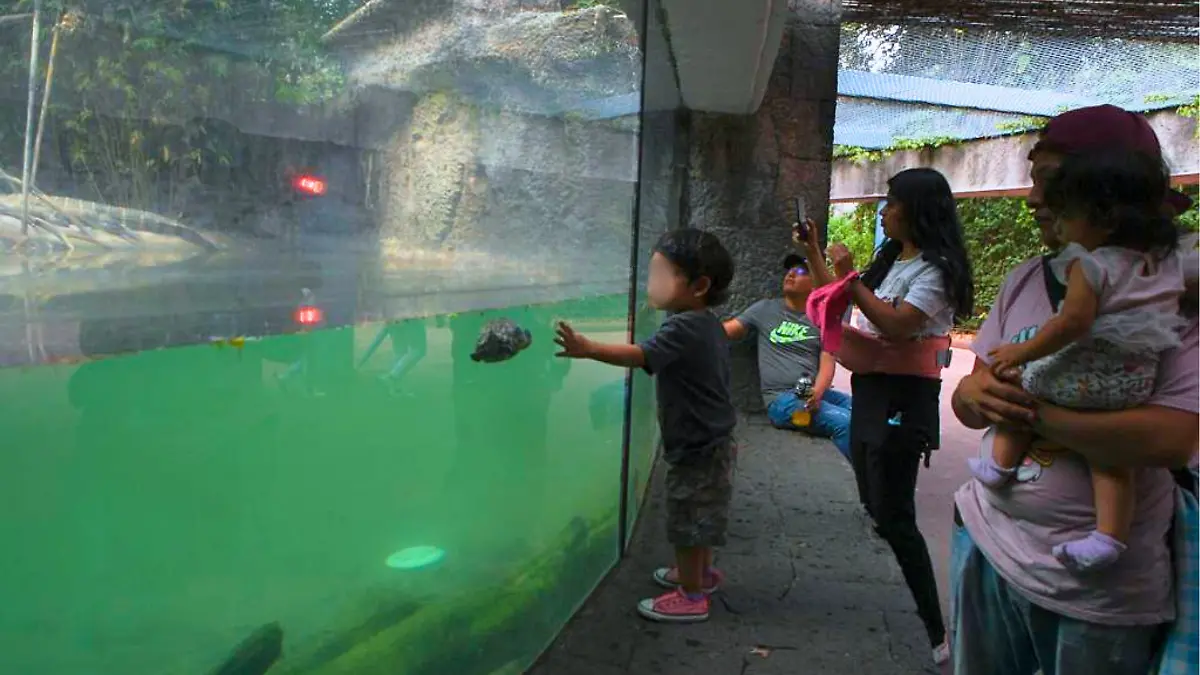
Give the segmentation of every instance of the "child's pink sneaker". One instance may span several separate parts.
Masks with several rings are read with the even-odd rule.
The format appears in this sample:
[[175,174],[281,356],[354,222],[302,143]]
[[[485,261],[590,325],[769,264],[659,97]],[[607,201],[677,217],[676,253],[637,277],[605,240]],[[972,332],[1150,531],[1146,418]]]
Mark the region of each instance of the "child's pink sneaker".
[[[679,576],[677,566],[657,568],[653,575],[654,582],[665,588],[674,589],[679,587]],[[704,576],[702,592],[709,594],[717,592],[724,581],[724,574],[718,568],[713,568]]]
[[653,621],[676,623],[689,623],[706,621],[709,617],[709,611],[710,603],[708,594],[701,594],[694,598],[689,596],[680,589],[675,590],[657,597],[640,601],[637,610],[642,616]]

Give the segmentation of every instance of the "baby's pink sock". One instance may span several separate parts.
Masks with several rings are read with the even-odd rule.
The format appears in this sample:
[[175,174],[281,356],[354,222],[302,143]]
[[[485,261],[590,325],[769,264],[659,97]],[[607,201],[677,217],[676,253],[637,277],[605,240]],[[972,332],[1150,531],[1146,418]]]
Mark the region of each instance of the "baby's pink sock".
[[1125,544],[1099,531],[1094,531],[1087,537],[1055,546],[1052,550],[1054,557],[1065,566],[1073,570],[1083,572],[1102,569],[1114,563],[1127,548]]

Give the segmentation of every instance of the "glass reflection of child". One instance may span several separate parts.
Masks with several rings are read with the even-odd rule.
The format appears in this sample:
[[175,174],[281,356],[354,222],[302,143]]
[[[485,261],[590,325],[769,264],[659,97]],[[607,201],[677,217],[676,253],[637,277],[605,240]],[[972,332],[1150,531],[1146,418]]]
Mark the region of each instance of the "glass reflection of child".
[[[1160,353],[1180,343],[1179,299],[1197,276],[1195,252],[1179,252],[1176,225],[1162,208],[1169,188],[1166,169],[1159,162],[1139,154],[1107,151],[1069,157],[1047,187],[1046,201],[1059,217],[1060,238],[1068,244],[1050,263],[1051,270],[1067,289],[1060,309],[1025,342],[1001,346],[990,353],[992,369],[999,374],[1021,366],[1022,387],[1041,400],[1071,408],[1107,410],[1132,408],[1146,401],[1154,389]],[[1135,508],[1132,470],[1091,465],[1097,528],[1088,537],[1056,545],[1052,554],[1067,567],[1079,571],[1098,570],[1113,564],[1124,550]],[[1034,437],[1025,428],[997,428],[991,456],[970,460],[972,474],[986,486],[997,489],[1010,481]]]
[[731,401],[729,345],[721,321],[710,308],[722,302],[733,275],[733,258],[713,234],[696,229],[682,229],[666,233],[658,240],[649,264],[648,297],[652,305],[669,313],[655,334],[639,344],[601,344],[588,339],[563,322],[558,325],[556,340],[562,357],[584,358],[627,368],[643,368],[657,378],[657,401],[665,461],[669,464],[667,479],[668,538],[675,549],[675,566],[657,569],[653,580],[673,591],[638,603],[638,612],[648,619],[666,622],[696,622],[708,619],[711,595],[723,578],[713,564],[713,547],[724,545],[732,490],[732,471],[735,455],[733,436],[737,416]]

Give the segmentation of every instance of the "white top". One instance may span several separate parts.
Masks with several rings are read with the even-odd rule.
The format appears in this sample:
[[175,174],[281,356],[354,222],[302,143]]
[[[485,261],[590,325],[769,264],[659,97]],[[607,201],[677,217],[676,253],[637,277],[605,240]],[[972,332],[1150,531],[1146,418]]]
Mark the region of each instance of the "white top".
[[[876,296],[895,307],[905,303],[911,304],[928,317],[928,321],[912,337],[917,338],[948,335],[954,323],[954,309],[948,300],[941,271],[919,255],[907,260],[897,260],[875,292]],[[856,312],[855,328],[879,336],[883,333],[860,312]]]
[[1128,351],[1155,353],[1180,345],[1179,333],[1186,323],[1178,312],[1180,299],[1187,283],[1195,281],[1197,274],[1197,252],[1193,249],[1176,250],[1160,259],[1153,255],[1118,246],[1102,246],[1090,251],[1076,243],[1071,243],[1051,261],[1051,269],[1062,283],[1066,283],[1068,270],[1072,263],[1078,263],[1086,281],[1097,296],[1097,316],[1090,333],[1091,338],[1105,341]]

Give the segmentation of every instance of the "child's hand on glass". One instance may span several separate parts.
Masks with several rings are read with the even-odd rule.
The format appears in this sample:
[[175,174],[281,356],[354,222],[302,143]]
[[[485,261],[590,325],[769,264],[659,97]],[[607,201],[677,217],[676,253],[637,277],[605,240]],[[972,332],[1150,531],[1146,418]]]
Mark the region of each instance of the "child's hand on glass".
[[1028,361],[1026,351],[1021,344],[1008,344],[992,349],[988,354],[992,360],[991,369],[998,377],[1002,377],[1010,371],[1018,368]]
[[578,333],[566,322],[559,321],[556,328],[554,341],[561,349],[555,356],[567,358],[587,358],[592,348],[592,342]]

